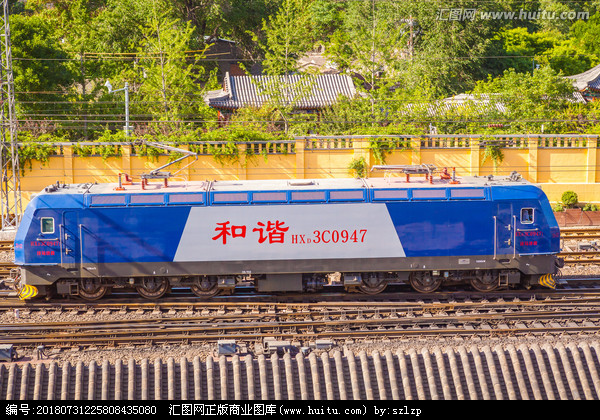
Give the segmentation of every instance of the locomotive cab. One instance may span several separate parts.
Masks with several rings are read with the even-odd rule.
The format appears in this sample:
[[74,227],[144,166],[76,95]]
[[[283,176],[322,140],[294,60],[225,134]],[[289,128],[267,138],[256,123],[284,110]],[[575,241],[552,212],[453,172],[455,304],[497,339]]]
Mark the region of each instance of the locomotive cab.
[[[499,209],[496,233],[496,249],[495,254],[500,262],[509,265],[514,261],[519,261],[519,276],[508,276],[508,284],[520,282],[527,287],[539,284],[548,287],[555,288],[555,283],[553,277],[561,264],[556,255],[560,250],[560,230],[548,200],[544,193],[538,188],[532,185],[527,185],[511,191],[510,199],[508,193],[503,187],[495,191],[495,196],[499,198]],[[511,220],[506,217],[501,217],[501,210],[502,206],[511,207]]]

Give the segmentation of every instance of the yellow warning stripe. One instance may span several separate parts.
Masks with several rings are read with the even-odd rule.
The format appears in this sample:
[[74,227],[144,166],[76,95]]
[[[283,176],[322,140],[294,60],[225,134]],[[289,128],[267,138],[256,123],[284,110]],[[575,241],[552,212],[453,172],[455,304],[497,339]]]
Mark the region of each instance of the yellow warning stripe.
[[24,285],[19,292],[19,298],[22,300],[28,299],[34,297],[38,294],[38,289],[34,286],[28,285]]
[[547,274],[540,277],[539,282],[540,285],[554,289],[556,288],[556,283],[552,275],[553,274]]

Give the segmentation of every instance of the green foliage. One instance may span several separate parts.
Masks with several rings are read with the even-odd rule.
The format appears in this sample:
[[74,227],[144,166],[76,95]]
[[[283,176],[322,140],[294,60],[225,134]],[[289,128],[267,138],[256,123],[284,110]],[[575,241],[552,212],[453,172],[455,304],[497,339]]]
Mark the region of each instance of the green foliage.
[[263,20],[262,29],[265,35],[264,42],[255,37],[255,39],[264,51],[265,58],[262,64],[265,73],[271,77],[251,80],[257,87],[258,92],[269,97],[269,106],[277,110],[277,115],[283,122],[283,129],[287,134],[292,118],[292,113],[296,104],[311,94],[315,82],[315,78],[305,73],[301,80],[296,83],[289,75],[298,69],[298,58],[312,48],[313,44],[311,34],[312,28],[310,10],[311,0],[282,0],[279,10],[267,20]]
[[383,81],[379,74],[385,73],[387,77],[397,75],[399,64],[401,67],[401,50],[398,49],[398,45],[405,45],[409,36],[408,25],[400,22],[405,18],[404,11],[396,2],[379,2],[374,6],[372,2],[362,1],[346,2],[346,8],[340,27],[331,36],[331,41],[327,50],[328,56],[335,61],[340,69],[360,75],[361,79],[368,83],[367,89],[372,91],[375,87],[375,79],[379,84]]
[[270,132],[278,131],[280,129],[278,126],[278,110],[270,104],[266,104],[260,107],[252,107],[250,106],[239,109],[236,113],[232,115],[230,120],[233,125],[242,126],[261,131]]
[[307,51],[312,47],[311,36],[311,28],[309,0],[282,0],[281,5],[276,14],[263,22],[263,30],[266,36],[266,40],[263,46],[265,50],[265,59],[263,64],[267,75],[284,75],[296,70],[299,56]]
[[501,145],[497,143],[489,143],[485,145],[483,159],[484,164],[489,158],[494,164],[496,166],[502,162],[504,158],[504,155],[501,148]]
[[503,59],[500,64],[505,71],[511,68],[520,73],[531,73],[540,62],[538,56],[556,47],[561,41],[564,36],[557,31],[545,32],[529,32],[525,27],[516,27],[518,28],[504,29],[494,38],[501,43],[503,52],[508,56],[513,58]]
[[137,65],[142,71],[142,75],[136,95],[139,101],[145,103],[146,110],[150,112],[155,120],[164,121],[166,126],[176,130],[180,126],[177,122],[184,119],[184,115],[198,113],[199,108],[204,105],[202,101],[197,102],[188,100],[198,90],[197,83],[204,73],[204,68],[198,64],[203,57],[203,51],[190,56],[186,52],[189,48],[194,30],[190,23],[186,23],[171,17],[172,13],[168,3],[161,0],[153,4],[148,19],[140,28],[143,38],[138,47],[138,54],[142,57]]
[[[266,159],[269,153],[287,154],[287,147],[281,145],[281,141],[292,140],[278,131],[266,132],[255,127],[238,125],[223,128],[202,133],[198,131],[190,132],[182,132],[166,135],[146,135],[142,138],[151,142],[174,145],[187,145],[192,152],[212,154],[217,162],[224,166],[230,164],[237,163],[246,164],[258,155],[262,155]],[[106,143],[122,143],[126,145],[132,145],[132,153],[138,156],[145,156],[154,162],[166,153],[164,149],[140,143],[134,138],[127,138],[122,131],[114,133],[106,129],[99,137],[91,141],[72,144],[73,153],[81,157],[100,156],[105,160],[109,158],[122,156],[123,150],[119,144],[102,144]],[[56,155],[60,147],[55,143],[68,143],[68,139],[47,134],[36,137],[29,134],[22,134],[20,140],[23,144],[19,149],[19,158],[22,171],[26,168],[32,169],[32,161],[36,160],[47,164],[51,156]],[[174,160],[182,155],[178,152],[169,152],[169,161]],[[207,146],[197,143],[201,142],[210,142]]]
[[525,133],[542,132],[542,123],[546,132],[561,129],[561,121],[553,122],[558,114],[567,109],[571,104],[573,89],[571,82],[555,72],[552,68],[546,66],[529,73],[518,73],[512,69],[505,71],[502,76],[495,78],[490,77],[487,81],[478,83],[473,92],[480,97],[492,97],[495,101],[500,102],[506,107],[506,112],[501,114],[506,121],[511,121],[511,127],[514,132],[520,131]]
[[257,91],[261,95],[265,95],[269,98],[268,102],[264,108],[271,112],[273,116],[282,122],[282,127],[287,134],[287,132],[297,104],[311,95],[316,81],[315,77],[311,75],[305,74],[300,78],[296,78],[286,74],[264,78],[253,78],[251,82],[256,85]]
[[599,209],[597,205],[592,203],[587,203],[583,206],[582,210],[585,211],[598,211]]
[[[66,54],[62,51],[58,40],[51,26],[42,18],[38,16],[12,15],[10,19],[11,31],[12,57],[26,58],[26,60],[12,60],[15,89],[15,97],[17,108],[21,113],[32,112],[44,113],[54,108],[52,101],[64,101],[64,97],[60,92],[73,81],[73,72]],[[68,114],[70,108],[68,104],[63,104],[63,113]]]
[[484,146],[484,152],[483,156],[482,163],[484,163],[489,160],[493,162],[495,169],[503,161],[504,155],[502,149],[502,145],[500,141],[491,139],[490,137],[480,137],[480,144]]
[[[205,4],[211,7],[198,7],[190,8],[185,4],[189,0],[176,0],[181,4],[178,9],[209,11],[211,17],[205,26],[201,21],[197,26],[199,34],[208,35],[218,35],[235,41],[247,57],[251,57],[253,61],[262,58],[264,54],[263,47],[266,35],[262,29],[265,20],[277,13],[282,0],[208,0]],[[196,18],[184,19],[196,22]]]
[[[328,66],[355,77],[356,97],[343,99],[318,115],[295,113],[294,105],[310,91],[309,82],[299,94],[291,95],[292,85],[281,81],[261,88],[274,99],[265,107],[240,111],[232,123],[265,137],[313,134],[385,134],[467,133],[483,134],[520,133],[599,133],[600,103],[572,104],[572,85],[563,76],[583,72],[600,62],[600,15],[597,2],[565,2],[557,0],[522,2],[460,0],[441,6],[439,2],[304,0],[29,0],[11,2],[11,36],[18,120],[38,139],[43,133],[75,142],[92,141],[123,130],[124,116],[123,93],[109,94],[103,84],[109,79],[116,89],[130,83],[130,113],[135,135],[176,141],[190,135],[237,137],[237,128],[218,128],[216,110],[207,107],[202,96],[205,91],[220,88],[223,62],[219,51],[206,54],[205,46],[222,38],[236,43],[238,60],[248,68],[262,67],[266,74],[283,75],[298,72],[298,59],[317,46],[324,51]],[[478,14],[488,11],[588,11],[590,19],[449,19],[442,10],[461,10],[476,9]],[[472,90],[475,100],[461,107],[447,107],[444,98]],[[387,140],[370,144],[377,160],[384,160],[388,149],[406,147]],[[119,149],[80,146],[79,152],[118,157]],[[498,163],[502,158],[499,145],[487,144],[483,157]],[[237,148],[231,145],[214,148],[218,156],[235,156]],[[156,158],[160,151],[139,147],[137,152]],[[489,104],[496,100],[506,107],[506,113]],[[488,128],[490,122],[503,127]]]
[[580,20],[574,23],[570,28],[569,34],[573,44],[580,46],[582,52],[589,54],[597,58],[600,50],[600,13],[595,13],[588,21]]
[[385,164],[387,155],[394,150],[405,150],[411,148],[409,141],[401,138],[391,137],[378,137],[370,140],[369,145],[374,157],[377,164]]
[[578,198],[577,194],[573,191],[568,190],[564,192],[561,197],[562,204],[567,208],[573,208],[578,202]]
[[40,162],[44,165],[47,165],[50,157],[57,154],[57,148],[54,144],[54,142],[61,142],[66,140],[63,138],[56,138],[46,134],[38,137],[34,137],[28,133],[24,133],[20,135],[19,141],[23,143],[19,148],[19,163],[22,174],[24,174],[25,168],[28,167],[31,171],[32,167],[32,161],[36,160]]
[[315,0],[310,4],[311,10],[310,10],[314,36],[322,41],[327,43],[330,41],[331,35],[339,29],[343,21],[345,6],[343,2],[333,2],[329,0]]
[[[584,72],[600,62],[594,44],[595,40],[591,38],[587,45],[582,39],[578,39],[578,33],[582,32],[587,37],[595,28],[591,22],[579,21],[572,26],[571,36],[561,33],[558,29],[536,32],[531,32],[523,27],[502,29],[494,38],[502,47],[501,52],[512,58],[502,59],[498,67],[504,71],[511,68],[520,73],[529,73],[538,66],[550,66],[556,73],[561,72],[567,76]],[[588,29],[584,31],[579,30],[583,24]]]
[[[111,157],[118,157],[122,155],[122,150],[120,146],[116,145],[99,144],[97,145],[86,145],[74,144],[73,149],[73,153],[83,157],[88,157],[94,155],[99,155],[105,160]],[[110,130],[106,130],[93,142],[102,143],[109,143],[130,141],[126,137],[123,131],[119,131],[113,134]]]
[[571,38],[565,38],[564,36],[555,41],[552,47],[536,55],[534,59],[535,64],[543,66],[547,65],[557,72],[561,72],[567,76],[582,73],[590,69],[599,63],[600,60],[595,53],[585,50],[580,42]]
[[[245,164],[240,157],[245,156],[246,163],[256,156],[255,149],[255,145],[261,144],[263,156],[265,156],[271,148],[271,143],[282,140],[288,140],[282,133],[270,133],[258,130],[254,128],[238,125],[234,125],[206,132],[202,136],[200,140],[215,143],[208,146],[208,152],[222,165],[236,163]],[[241,145],[246,145],[241,152],[240,149]],[[194,150],[191,146],[189,150]]]
[[560,212],[565,210],[565,208],[563,204],[559,202],[560,203],[556,203],[552,208],[554,212]]
[[364,157],[359,157],[361,158],[356,158],[351,161],[348,167],[350,174],[358,178],[364,178],[368,171],[367,163]]

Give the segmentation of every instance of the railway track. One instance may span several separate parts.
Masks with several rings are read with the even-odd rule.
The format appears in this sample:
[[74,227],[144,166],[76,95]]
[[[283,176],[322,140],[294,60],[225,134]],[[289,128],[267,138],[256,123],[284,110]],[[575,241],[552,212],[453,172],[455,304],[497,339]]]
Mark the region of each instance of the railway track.
[[15,269],[17,266],[15,264],[7,262],[0,262],[0,279],[9,276],[12,269]]
[[[10,276],[10,270],[17,267],[14,264],[9,262],[0,262],[0,279]],[[12,240],[0,240],[0,252],[12,252],[14,243]]]
[[600,238],[600,227],[570,227],[568,228],[561,228],[561,247],[562,251],[560,255],[565,261],[566,265],[585,265],[600,264],[600,243],[595,242]]
[[566,240],[575,239],[579,240],[594,239],[600,239],[600,226],[592,226],[588,227],[565,227],[561,228],[561,240]]
[[97,319],[99,311],[92,306],[81,307],[69,315],[63,312],[61,318],[75,318],[64,322],[49,322],[44,314],[34,321],[0,324],[3,333],[0,344],[13,344],[25,349],[43,346],[48,348],[142,346],[161,344],[183,344],[214,343],[225,338],[248,344],[260,342],[269,348],[269,343],[296,342],[298,347],[308,346],[312,343],[322,341],[381,339],[398,339],[412,337],[454,337],[536,335],[583,333],[597,334],[600,330],[600,295],[586,299],[532,300],[515,299],[511,301],[451,302],[414,303],[406,302],[371,304],[358,303],[270,304],[225,304],[204,306],[200,313],[188,308],[192,316],[172,316],[153,310],[142,310],[138,307],[129,319],[116,319],[104,316],[102,321],[84,319]]

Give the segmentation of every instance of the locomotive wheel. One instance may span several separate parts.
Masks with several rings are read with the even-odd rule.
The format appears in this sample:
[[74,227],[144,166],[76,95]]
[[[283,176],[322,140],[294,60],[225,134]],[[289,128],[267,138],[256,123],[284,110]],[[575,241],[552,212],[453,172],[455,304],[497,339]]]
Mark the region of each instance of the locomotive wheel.
[[147,299],[157,299],[163,297],[169,290],[170,284],[167,278],[163,277],[151,277],[142,279],[141,284],[136,287],[137,292],[143,297]]
[[376,277],[365,277],[361,283],[358,287],[361,292],[367,294],[372,295],[380,293],[388,286],[386,281]]
[[211,276],[212,277],[203,276],[197,278],[191,286],[191,290],[196,296],[201,297],[209,297],[216,296],[220,291],[218,287],[217,277]]
[[78,290],[79,296],[86,300],[95,301],[93,300],[98,300],[105,296],[109,289],[110,288],[106,286],[102,286],[100,279],[92,278],[86,278],[84,279],[80,279]]
[[476,290],[482,292],[489,292],[497,289],[499,285],[497,277],[488,272],[479,273],[472,277],[471,276],[470,282],[471,286]]
[[442,283],[443,279],[442,277],[435,277],[429,272],[414,272],[410,274],[410,283],[413,289],[421,293],[429,293],[433,292],[439,288]]

